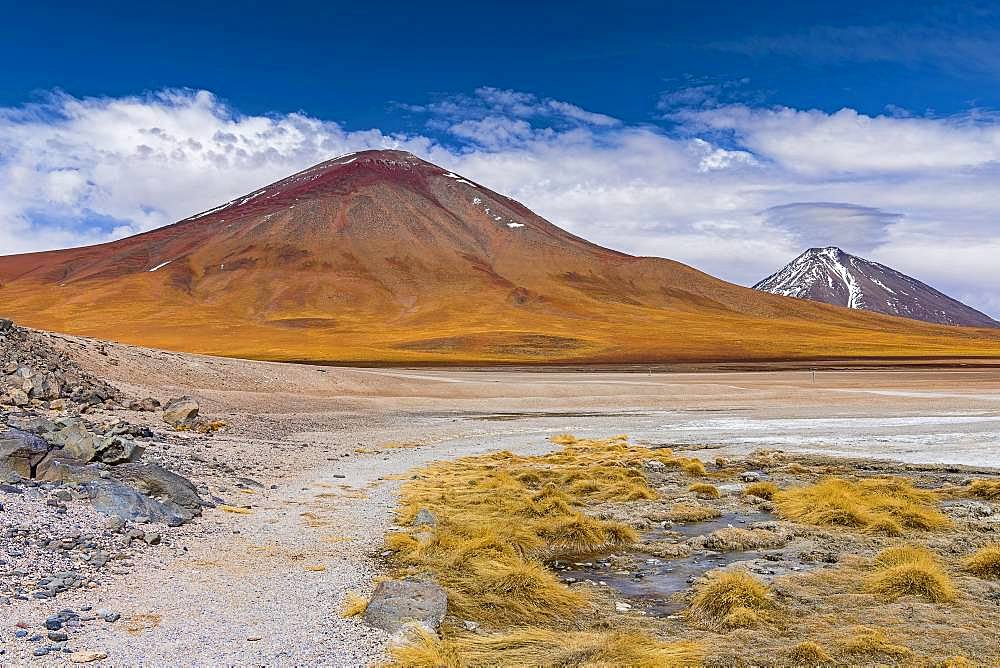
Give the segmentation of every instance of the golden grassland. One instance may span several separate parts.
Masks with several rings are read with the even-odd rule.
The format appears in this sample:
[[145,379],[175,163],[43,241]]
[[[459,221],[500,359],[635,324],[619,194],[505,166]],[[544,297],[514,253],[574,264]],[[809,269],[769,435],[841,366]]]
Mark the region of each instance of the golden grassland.
[[[988,477],[967,486],[950,473],[932,472],[903,477],[886,475],[893,467],[766,452],[697,469],[674,451],[633,446],[623,436],[591,441],[562,435],[553,439],[559,448],[543,456],[519,456],[504,452],[429,465],[403,486],[398,521],[405,529],[386,536],[394,576],[429,575],[446,589],[450,608],[439,636],[416,630],[407,644],[392,649],[392,665],[407,668],[513,666],[614,666],[849,665],[894,664],[938,666],[997,665],[1000,612],[989,598],[992,579],[1000,576],[1000,545],[984,539],[990,530],[988,522],[947,511],[940,501],[978,498]],[[759,550],[809,556],[802,572],[770,577],[758,575],[742,564],[708,572],[677,598],[684,613],[665,617],[618,611],[609,601],[618,596],[601,585],[565,584],[546,563],[615,552],[627,567],[630,552],[650,547],[640,533],[662,522],[702,522],[726,513],[774,511],[779,519],[749,528],[724,527],[698,539],[675,538],[675,549],[662,552],[667,559],[691,554],[691,543],[715,550]],[[720,484],[751,470],[768,472],[768,480],[741,487]],[[343,615],[362,614],[367,601],[354,595],[344,602]]]
[[[844,359],[1000,358],[1000,332],[939,326],[753,293],[717,281],[724,296],[717,303],[694,294],[660,303],[630,303],[628,299],[600,298],[555,284],[544,286],[550,295],[539,303],[521,306],[509,304],[510,287],[455,290],[447,285],[421,296],[420,307],[405,308],[374,289],[344,282],[346,304],[323,305],[313,279],[279,274],[231,283],[223,292],[207,287],[188,292],[169,285],[166,274],[147,272],[109,280],[93,279],[64,285],[19,281],[0,286],[4,315],[28,326],[170,350],[267,360],[383,364],[604,363]],[[288,322],[326,322],[330,325],[289,327]],[[291,299],[300,280],[301,298]]]

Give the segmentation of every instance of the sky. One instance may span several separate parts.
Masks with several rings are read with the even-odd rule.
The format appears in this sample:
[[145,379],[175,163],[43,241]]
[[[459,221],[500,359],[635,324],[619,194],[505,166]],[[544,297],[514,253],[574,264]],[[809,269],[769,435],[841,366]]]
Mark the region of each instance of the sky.
[[174,222],[336,155],[366,148],[403,148],[521,201],[556,224],[601,244],[631,253],[673,258],[738,284],[754,284],[811,246],[833,245],[896,268],[1000,318],[1000,25],[1000,5],[993,3],[870,2],[808,3],[743,2],[498,3],[178,2],[20,3],[0,2],[0,189],[0,254],[104,242]]

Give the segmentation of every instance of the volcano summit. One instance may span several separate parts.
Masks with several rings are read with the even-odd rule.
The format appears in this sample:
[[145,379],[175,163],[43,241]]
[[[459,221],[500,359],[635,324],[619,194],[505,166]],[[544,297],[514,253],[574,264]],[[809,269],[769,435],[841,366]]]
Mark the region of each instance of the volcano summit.
[[405,152],[387,150],[353,153],[320,164],[210,210],[160,229],[99,246],[0,257],[0,311],[27,325],[169,349],[263,359],[363,363],[645,362],[656,361],[786,359],[826,357],[983,356],[1000,354],[998,332],[959,330],[770,295],[733,285],[671,260],[631,256],[595,245],[553,225],[514,200]]

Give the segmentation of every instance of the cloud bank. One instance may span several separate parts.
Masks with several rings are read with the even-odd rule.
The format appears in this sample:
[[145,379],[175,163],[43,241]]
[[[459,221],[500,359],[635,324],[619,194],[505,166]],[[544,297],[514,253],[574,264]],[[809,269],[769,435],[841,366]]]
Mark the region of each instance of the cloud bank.
[[482,88],[469,95],[442,97],[427,105],[398,105],[422,120],[422,131],[353,130],[303,114],[244,116],[207,91],[175,90],[134,97],[81,99],[58,93],[35,105],[0,110],[0,252],[11,253],[106,241],[161,226],[210,208],[328,158],[365,148],[402,148],[513,196],[555,223],[591,240],[632,253],[674,258],[734,282],[751,284],[776,270],[808,246],[837,245],[898,268],[996,316],[1000,314],[1000,222],[996,183],[1000,183],[1000,117],[981,113],[945,118],[865,116],[847,108],[836,113],[724,103],[709,90],[666,94],[660,106],[670,126],[635,125],[565,102],[516,91]]

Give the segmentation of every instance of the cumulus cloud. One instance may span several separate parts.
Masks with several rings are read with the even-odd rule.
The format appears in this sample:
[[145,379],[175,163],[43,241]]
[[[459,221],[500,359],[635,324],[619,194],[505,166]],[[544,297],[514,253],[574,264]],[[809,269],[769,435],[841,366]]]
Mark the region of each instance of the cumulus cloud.
[[364,148],[402,148],[518,199],[551,221],[593,241],[632,253],[674,258],[737,283],[753,284],[810,246],[836,244],[903,270],[998,316],[1000,275],[994,268],[1000,241],[996,185],[1000,180],[1000,120],[986,115],[951,118],[869,117],[850,110],[835,113],[726,104],[671,109],[672,129],[632,125],[564,102],[517,91],[485,88],[406,109],[425,116],[425,132],[405,135],[379,130],[356,131],[304,114],[245,116],[205,91],[166,91],[142,97],[78,99],[60,93],[35,106],[0,110],[0,251],[15,252],[98,242],[163,225],[213,207],[325,159]]
[[[11,252],[102,240],[168,224],[328,157],[362,147],[406,147],[418,152],[426,150],[429,140],[384,134],[380,131],[348,132],[336,124],[297,114],[270,117],[240,115],[206,91],[166,91],[143,97],[78,99],[64,94],[54,94],[44,103],[0,112],[0,247]],[[120,221],[111,231],[97,221]]]

